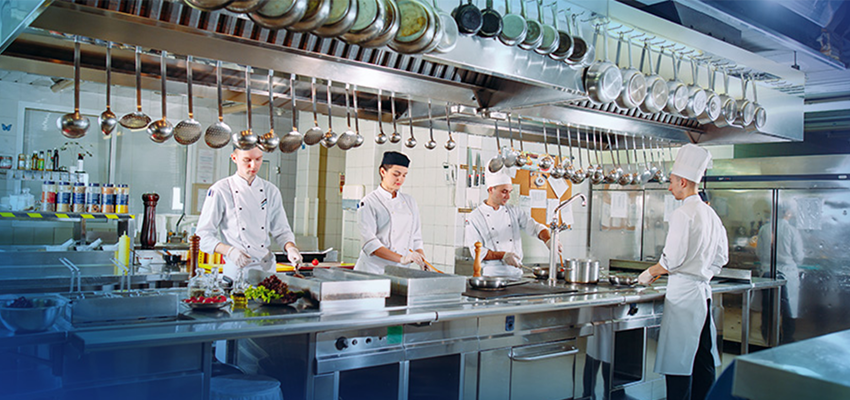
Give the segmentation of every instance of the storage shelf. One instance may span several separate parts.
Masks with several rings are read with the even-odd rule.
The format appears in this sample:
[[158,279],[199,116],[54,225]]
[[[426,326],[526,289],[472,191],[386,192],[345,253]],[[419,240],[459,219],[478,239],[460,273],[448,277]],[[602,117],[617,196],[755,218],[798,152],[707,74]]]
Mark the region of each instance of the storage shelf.
[[110,220],[125,221],[136,218],[131,214],[97,213],[84,213],[42,212],[34,211],[30,212],[8,211],[6,212],[0,212],[0,220],[7,220],[11,219],[20,220],[34,220],[57,221],[67,221],[96,220]]

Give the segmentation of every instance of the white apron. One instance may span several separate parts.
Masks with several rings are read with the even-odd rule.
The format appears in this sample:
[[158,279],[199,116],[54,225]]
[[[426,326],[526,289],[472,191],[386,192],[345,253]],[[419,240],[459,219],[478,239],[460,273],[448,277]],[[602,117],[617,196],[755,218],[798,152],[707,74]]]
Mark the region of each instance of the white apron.
[[[493,222],[484,213],[488,211],[494,212],[492,207],[482,203],[471,212],[467,218],[465,230],[465,242],[474,258],[474,242],[482,242],[481,257],[485,256],[488,250],[496,251],[513,252],[522,260],[523,256],[521,232],[524,228],[528,234],[536,237],[546,227],[533,220],[519,208],[507,205],[500,207],[505,209],[508,215],[508,221],[507,226],[494,226]],[[519,277],[524,273],[521,269],[508,265],[500,260],[487,260],[482,262],[482,276],[500,276]]]
[[[708,312],[706,304],[712,294],[709,282],[684,274],[671,274],[668,278],[658,347],[655,368],[656,373],[667,375],[691,375],[701,333]],[[716,328],[712,317],[710,321],[711,343],[711,350],[716,366],[720,366],[720,360],[716,344]]]
[[403,255],[420,248],[416,239],[419,225],[418,216],[415,204],[409,196],[397,193],[397,199],[392,199],[379,192],[383,188],[379,188],[364,199],[358,212],[364,214],[359,216],[359,226],[363,240],[372,242],[361,246],[360,254],[355,265],[355,270],[379,274],[384,274],[384,266],[391,265],[410,268],[420,268],[414,263],[403,265],[382,258],[376,255],[367,253],[367,250],[385,247],[394,252]]

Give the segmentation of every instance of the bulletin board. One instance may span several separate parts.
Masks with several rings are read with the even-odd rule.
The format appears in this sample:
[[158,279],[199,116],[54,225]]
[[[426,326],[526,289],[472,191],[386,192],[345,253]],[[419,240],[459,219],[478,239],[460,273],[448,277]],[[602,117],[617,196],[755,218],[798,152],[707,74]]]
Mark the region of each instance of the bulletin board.
[[[549,182],[549,174],[536,171],[531,171],[523,169],[518,169],[512,183],[520,186],[520,196],[530,196],[532,190],[546,190],[546,199],[555,199],[562,201],[569,199],[572,195],[572,184],[569,180],[558,179],[566,184],[566,189],[559,198]],[[542,224],[547,225],[547,209],[532,206],[531,211],[531,215],[534,220]]]

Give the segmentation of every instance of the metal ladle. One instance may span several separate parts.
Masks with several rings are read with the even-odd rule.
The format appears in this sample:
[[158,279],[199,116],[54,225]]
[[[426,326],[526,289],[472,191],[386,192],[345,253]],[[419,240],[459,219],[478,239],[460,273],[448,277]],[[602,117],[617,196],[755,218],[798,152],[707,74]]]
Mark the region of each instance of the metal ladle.
[[491,173],[495,173],[501,170],[504,166],[504,159],[502,158],[501,151],[500,141],[499,137],[498,120],[494,119],[494,124],[495,134],[497,146],[497,155],[490,159],[488,165],[488,169]]
[[601,131],[598,146],[596,140],[596,133],[594,128],[593,136],[594,150],[597,164],[594,170],[593,176],[589,178],[593,184],[599,184],[605,181],[604,165],[601,162],[599,153],[601,148]]
[[[618,181],[620,185],[624,186],[632,184],[633,180],[633,176],[631,168],[631,163],[629,154],[628,150],[628,141],[626,137],[624,137],[625,154],[627,159],[627,166],[628,172],[623,174]],[[618,136],[615,135],[615,147],[617,147],[617,160],[619,165],[621,165]]]
[[238,148],[242,150],[250,150],[258,144],[258,136],[252,131],[252,112],[251,77],[251,67],[246,67],[244,76],[246,91],[246,105],[247,129],[239,132],[234,132],[232,136],[232,143]]
[[375,142],[380,145],[385,143],[388,141],[388,137],[383,130],[382,119],[382,92],[379,88],[378,92],[377,103],[378,114],[377,127],[379,132],[375,138]]
[[553,169],[552,168],[551,176],[557,179],[563,178],[565,176],[566,170],[563,166],[563,162],[564,160],[562,154],[560,135],[560,125],[556,125],[557,146],[558,150],[558,162],[556,162]]
[[312,109],[314,121],[314,126],[308,129],[303,136],[303,142],[308,145],[312,146],[320,142],[325,137],[325,132],[320,127],[318,123],[316,89],[316,79],[314,76],[311,80],[311,91]]
[[391,108],[393,127],[393,131],[390,136],[389,141],[392,143],[397,143],[401,141],[402,135],[398,132],[397,125],[396,114],[395,103],[394,92],[391,92]]
[[355,122],[355,139],[353,147],[354,148],[360,147],[364,142],[364,137],[360,134],[359,127],[359,113],[357,89],[355,85],[352,89],[353,103]]
[[562,160],[562,166],[564,169],[564,179],[571,181],[574,179],[575,174],[575,170],[573,164],[573,155],[571,139],[570,126],[569,122],[566,127],[568,139],[569,159]]
[[177,142],[184,145],[189,145],[195,143],[200,139],[202,132],[201,124],[193,118],[193,97],[192,84],[193,74],[192,65],[193,56],[187,56],[186,65],[187,80],[188,118],[179,122],[174,129],[174,137]]
[[147,131],[153,141],[157,143],[162,143],[169,139],[173,134],[173,126],[167,119],[167,109],[166,98],[167,94],[166,87],[166,59],[167,51],[161,51],[161,64],[160,68],[161,78],[161,94],[162,118],[151,123],[148,127]]
[[274,94],[273,81],[274,71],[269,69],[268,74],[268,95],[269,117],[269,124],[270,128],[268,132],[257,139],[261,150],[272,153],[280,144],[281,138],[274,132]]
[[221,61],[217,61],[216,65],[216,69],[218,109],[218,122],[211,125],[206,129],[204,136],[205,143],[210,147],[216,149],[224,147],[230,142],[231,130],[230,126],[223,122],[223,110],[222,105],[223,99],[221,81]]
[[452,133],[450,119],[450,108],[447,102],[445,106],[446,108],[446,119],[448,135],[448,139],[444,146],[446,150],[451,151],[456,147],[456,143],[452,136]]
[[651,162],[649,167],[650,177],[649,181],[656,182],[658,181],[657,177],[659,173],[658,167],[655,161],[653,143],[650,139],[649,146],[649,150],[650,158]]
[[290,76],[290,89],[292,120],[292,130],[283,137],[280,142],[280,150],[285,153],[291,153],[296,151],[302,146],[303,138],[297,127],[297,112],[296,99],[297,97],[295,89],[295,74],[290,75]]
[[545,156],[539,161],[538,166],[541,172],[548,172],[552,167],[554,163],[553,158],[549,155],[548,146],[548,140],[546,130],[546,123],[542,122],[543,139],[544,145]]
[[347,125],[348,129],[339,136],[339,140],[337,142],[337,146],[344,151],[349,149],[353,147],[356,139],[356,133],[352,130],[351,123],[351,119],[350,102],[349,95],[350,85],[346,83],[345,88],[345,97],[346,111]]
[[119,124],[128,129],[133,130],[139,130],[143,129],[149,125],[151,121],[151,118],[142,112],[141,89],[141,77],[140,73],[141,65],[141,47],[136,45],[135,54],[135,65],[136,69],[135,73],[136,83],[136,93],[137,111],[132,113],[125,114],[119,121]]
[[431,98],[428,101],[428,109],[429,129],[429,133],[430,139],[425,144],[426,149],[433,150],[438,145],[434,139],[433,132],[433,122]]
[[413,130],[412,111],[411,100],[409,96],[407,100],[408,104],[408,108],[407,111],[409,123],[409,130],[410,136],[405,142],[405,146],[409,148],[413,148],[416,146],[417,142],[413,134]]
[[[649,170],[649,164],[646,157],[645,141],[645,137],[642,136],[642,150],[644,161],[644,170],[636,173],[635,183],[641,185],[645,184],[649,181],[651,177],[651,173]],[[634,149],[636,164],[637,169],[637,159],[638,161],[637,149],[636,136],[634,139]]]
[[518,117],[518,128],[520,139],[519,137],[520,145],[520,152],[516,159],[516,166],[520,168],[528,164],[528,155],[524,152],[523,135],[521,124],[521,117]]
[[[591,152],[590,147],[591,143],[590,138],[590,132],[586,130],[585,133],[585,140],[587,147],[587,154],[588,166],[585,171],[585,179],[591,179],[595,173],[596,169],[592,162]],[[580,142],[580,137],[579,140]]]
[[[580,131],[579,127],[576,127],[577,139],[579,148],[577,149],[578,157],[578,169],[574,169],[572,176],[570,177],[571,181],[575,184],[579,184],[583,183],[586,178],[586,172],[582,169],[583,165],[582,160],[582,153],[580,145]],[[572,150],[571,138],[570,134],[568,136],[570,145]]]
[[57,122],[64,136],[73,139],[77,139],[83,137],[90,125],[88,118],[81,115],[79,111],[80,99],[79,100],[80,78],[80,45],[79,38],[75,38],[74,63],[74,68],[75,72],[74,83],[74,97],[75,105],[74,112],[63,115]]
[[107,136],[111,134],[119,123],[116,114],[111,109],[111,56],[112,42],[108,42],[106,49],[106,109],[100,116],[98,121],[99,121],[100,128],[103,134]]
[[322,146],[326,148],[330,148],[337,144],[339,137],[337,133],[333,131],[332,120],[332,106],[333,102],[331,89],[332,85],[330,80],[328,80],[327,85],[327,96],[328,118],[328,122],[329,126],[328,130],[321,141]]
[[606,177],[606,181],[610,183],[618,183],[623,175],[623,171],[618,158],[615,166],[615,156],[613,147],[611,141],[611,134],[609,131],[606,136],[609,148],[609,152],[611,156],[612,168]]
[[507,116],[508,127],[510,138],[510,149],[504,157],[504,162],[505,166],[510,167],[515,167],[519,153],[515,149],[513,139],[513,135],[510,112]]

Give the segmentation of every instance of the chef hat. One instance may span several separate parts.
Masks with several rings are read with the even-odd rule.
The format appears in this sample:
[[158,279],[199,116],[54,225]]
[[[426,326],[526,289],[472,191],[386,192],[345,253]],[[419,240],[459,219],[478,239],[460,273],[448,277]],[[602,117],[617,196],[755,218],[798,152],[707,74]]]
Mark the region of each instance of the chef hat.
[[394,151],[386,151],[383,155],[381,165],[397,165],[405,167],[409,167],[410,161],[408,157],[402,153]]
[[671,173],[696,183],[700,182],[707,168],[711,166],[711,154],[705,149],[693,144],[686,144],[679,149],[673,168]]
[[487,189],[496,186],[507,184],[512,186],[512,178],[507,174],[503,167],[503,169],[495,173],[490,172],[488,168],[485,171],[485,180],[486,178]]

